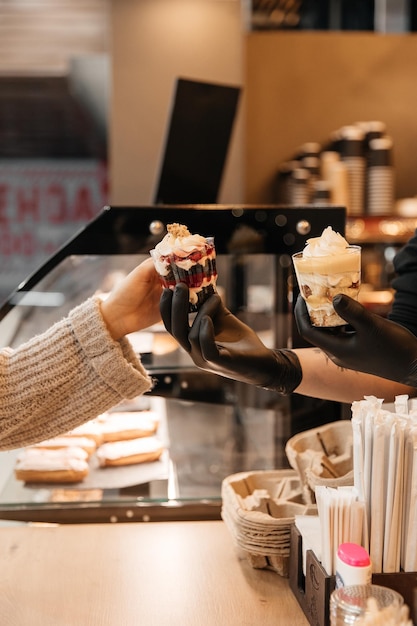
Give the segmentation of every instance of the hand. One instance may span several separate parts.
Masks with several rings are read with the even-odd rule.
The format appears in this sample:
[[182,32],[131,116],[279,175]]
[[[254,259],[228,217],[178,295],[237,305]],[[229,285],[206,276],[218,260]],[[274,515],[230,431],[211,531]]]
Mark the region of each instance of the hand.
[[153,261],[149,258],[143,262],[127,275],[112,291],[101,306],[102,314],[106,324],[113,338],[117,340],[129,333],[144,329],[160,321],[159,303],[162,289],[160,281],[154,267]]
[[167,330],[190,355],[196,365],[207,372],[218,374],[224,377],[270,389],[283,393],[290,393],[300,384],[302,375],[301,367],[295,354],[290,351],[274,351],[265,346],[254,331],[238,319],[223,305],[220,297],[215,293],[202,305],[190,328],[188,312],[188,287],[184,284],[178,284],[173,292],[168,289],[163,291],[160,306],[162,319]]
[[333,305],[336,311],[353,329],[342,327],[330,328],[312,327],[304,300],[299,295],[295,308],[295,317],[300,334],[306,340],[322,349],[334,363],[342,367],[372,374],[384,378],[417,387],[417,338],[405,328],[380,316],[367,311],[361,304],[345,295],[339,294],[333,298]]

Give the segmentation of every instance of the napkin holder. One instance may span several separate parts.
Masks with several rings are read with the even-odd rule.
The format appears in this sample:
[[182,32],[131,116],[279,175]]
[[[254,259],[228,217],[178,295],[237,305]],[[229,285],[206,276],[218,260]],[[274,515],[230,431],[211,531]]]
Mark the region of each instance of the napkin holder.
[[[329,606],[330,602],[330,596],[335,587],[335,577],[328,575],[312,550],[306,550],[306,574],[303,573],[303,560],[302,537],[296,526],[292,523],[290,535],[290,552],[291,556],[289,566],[289,584],[292,591],[311,626],[329,626],[330,622]],[[396,573],[372,574],[372,583],[390,588],[401,594],[410,611],[410,619],[417,625],[417,572],[400,572]]]

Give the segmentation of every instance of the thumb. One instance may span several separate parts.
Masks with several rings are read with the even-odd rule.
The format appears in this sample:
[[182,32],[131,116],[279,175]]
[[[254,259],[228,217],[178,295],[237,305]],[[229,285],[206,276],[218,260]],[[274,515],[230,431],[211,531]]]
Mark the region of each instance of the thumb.
[[206,314],[201,320],[200,331],[200,345],[201,351],[203,358],[207,361],[214,361],[218,358],[219,354],[218,348],[216,344],[214,327],[212,319]]
[[308,333],[309,330],[311,330],[311,323],[309,314],[304,300],[301,295],[298,295],[294,311],[295,318],[298,330],[302,336]]
[[359,302],[343,294],[337,294],[333,299],[333,306],[337,313],[347,322],[357,329],[361,329],[363,330],[374,324],[373,318],[373,314],[369,313]]

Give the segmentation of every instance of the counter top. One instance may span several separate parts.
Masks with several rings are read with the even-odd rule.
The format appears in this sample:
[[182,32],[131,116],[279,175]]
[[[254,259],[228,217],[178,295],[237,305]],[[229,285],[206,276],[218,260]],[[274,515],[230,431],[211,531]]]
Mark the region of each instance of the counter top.
[[222,521],[166,522],[46,526],[16,526],[0,528],[0,624],[11,626],[245,626],[288,624],[295,626],[307,626],[308,622],[289,588],[288,581],[271,571],[253,569],[245,559],[240,559],[225,525]]

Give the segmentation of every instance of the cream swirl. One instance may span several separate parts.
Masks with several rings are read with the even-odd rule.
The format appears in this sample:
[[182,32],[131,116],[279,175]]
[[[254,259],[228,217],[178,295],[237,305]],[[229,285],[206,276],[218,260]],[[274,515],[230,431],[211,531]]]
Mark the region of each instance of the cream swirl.
[[178,237],[168,232],[163,239],[155,247],[155,251],[158,256],[165,257],[173,254],[179,257],[186,257],[192,253],[196,249],[204,248],[206,244],[206,238],[197,234],[190,234],[184,237]]
[[329,225],[323,231],[320,237],[309,238],[303,251],[303,257],[320,257],[344,254],[349,247],[349,245],[345,238],[339,233],[334,231]]

